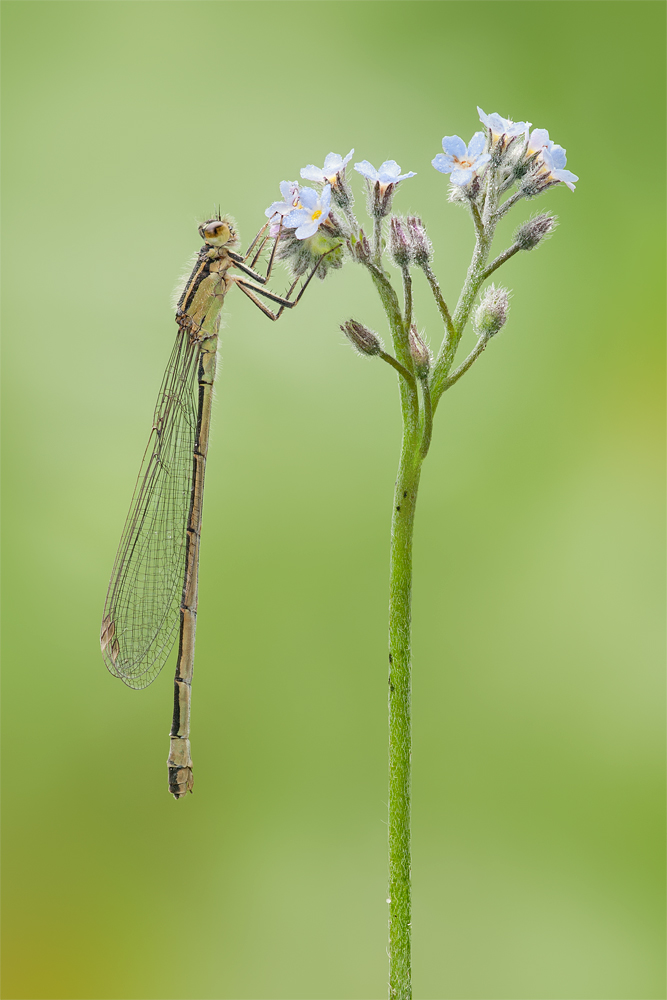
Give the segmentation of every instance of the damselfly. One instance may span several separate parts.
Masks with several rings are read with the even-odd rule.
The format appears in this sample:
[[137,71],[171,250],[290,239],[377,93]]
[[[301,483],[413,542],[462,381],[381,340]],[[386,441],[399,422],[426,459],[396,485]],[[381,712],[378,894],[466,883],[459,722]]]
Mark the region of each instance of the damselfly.
[[[174,685],[174,704],[168,763],[169,791],[178,799],[193,789],[193,776],[189,735],[198,587],[198,570],[204,484],[220,318],[225,295],[236,284],[270,319],[277,320],[285,308],[292,308],[298,302],[323,258],[319,257],[292,300],[300,278],[296,278],[284,297],[262,287],[270,275],[282,230],[275,235],[265,276],[254,270],[268,239],[265,224],[244,256],[233,251],[239,241],[232,220],[219,215],[198,227],[204,242],[176,307],[177,336],[159,392],[152,428],[114,564],[106,600],[100,638],[103,656],[109,671],[134,690],[146,687],[157,677],[173,646],[180,626],[180,637]],[[260,295],[279,305],[277,313],[259,299]],[[254,249],[253,260],[246,263]]]

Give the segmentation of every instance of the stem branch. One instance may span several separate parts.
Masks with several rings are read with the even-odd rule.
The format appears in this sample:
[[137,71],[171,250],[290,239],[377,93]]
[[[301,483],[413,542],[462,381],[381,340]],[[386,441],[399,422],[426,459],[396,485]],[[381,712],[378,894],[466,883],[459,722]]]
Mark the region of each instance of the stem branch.
[[455,384],[458,380],[472,365],[485,349],[488,343],[489,338],[482,336],[465,360],[449,375],[444,384],[443,391],[445,391]]
[[482,275],[482,281],[486,280],[493,272],[518,252],[521,248],[518,244],[514,244],[497,257],[495,259],[484,271]]
[[417,391],[417,387],[414,375],[410,372],[391,355],[384,351],[380,351],[378,356],[394,368],[406,381],[416,394]]

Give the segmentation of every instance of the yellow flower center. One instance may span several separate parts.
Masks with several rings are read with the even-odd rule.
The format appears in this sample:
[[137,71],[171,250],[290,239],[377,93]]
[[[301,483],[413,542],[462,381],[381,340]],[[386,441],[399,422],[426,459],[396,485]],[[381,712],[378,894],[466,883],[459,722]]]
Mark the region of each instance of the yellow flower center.
[[312,214],[311,219],[314,221],[318,219],[319,219],[322,214],[322,211],[318,209]]

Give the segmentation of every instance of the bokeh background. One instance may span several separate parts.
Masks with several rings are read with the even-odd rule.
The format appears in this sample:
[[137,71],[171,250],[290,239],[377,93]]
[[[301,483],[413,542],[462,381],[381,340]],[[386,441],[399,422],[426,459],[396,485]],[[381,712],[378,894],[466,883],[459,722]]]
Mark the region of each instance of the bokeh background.
[[[16,2],[2,3],[4,59],[4,998],[364,1000],[386,996],[386,628],[388,533],[400,430],[395,377],[388,367],[355,357],[337,327],[350,314],[383,331],[381,311],[367,277],[351,264],[311,289],[297,311],[273,326],[239,294],[228,299],[207,481],[193,723],[196,794],[177,804],[165,790],[173,665],[146,692],[132,692],[104,671],[97,634],[109,574],[174,334],[171,289],[199,242],[195,224],[221,202],[249,239],[283,181],[332,150],[417,171],[396,197],[396,210],[420,212],[428,223],[446,296],[454,301],[467,266],[473,236],[465,212],[446,202],[447,181],[429,166],[444,134],[471,135],[478,127],[475,105],[548,128],[582,179],[574,196],[564,186],[515,211],[497,240],[501,250],[514,225],[537,208],[557,211],[562,225],[547,245],[506,265],[501,280],[513,289],[511,321],[470,374],[442,402],[424,475],[415,542],[414,681],[414,991],[419,1000],[446,998],[663,998],[662,412],[664,293],[664,4],[651,2]],[[417,281],[417,315],[434,345],[440,326],[424,282]]]

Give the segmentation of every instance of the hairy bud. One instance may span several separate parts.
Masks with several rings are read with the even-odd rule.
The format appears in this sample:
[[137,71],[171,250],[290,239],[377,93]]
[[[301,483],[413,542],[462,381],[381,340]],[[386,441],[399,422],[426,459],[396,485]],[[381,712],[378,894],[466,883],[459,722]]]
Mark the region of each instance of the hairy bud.
[[378,355],[383,349],[382,343],[376,333],[354,319],[350,319],[339,327],[347,337],[355,349],[360,353],[364,355],[371,356]]
[[554,230],[557,224],[556,217],[548,213],[544,213],[529,220],[520,226],[516,231],[514,235],[514,240],[515,244],[519,245],[520,249],[528,251],[533,249]]
[[344,210],[351,208],[354,203],[354,197],[345,175],[345,168],[343,167],[342,171],[338,172],[335,176],[334,182],[332,184],[332,201]]
[[363,229],[360,229],[358,236],[352,235],[347,241],[347,248],[354,259],[361,263],[367,263],[371,258],[371,252],[370,245]]
[[520,189],[524,197],[529,199],[540,195],[550,187],[555,185],[558,182],[552,178],[550,174],[532,170],[526,175],[521,184]]
[[509,296],[507,290],[501,287],[497,288],[492,284],[485,290],[483,298],[475,313],[474,322],[477,335],[489,339],[498,333],[506,321],[509,307]]
[[428,374],[431,362],[431,354],[428,347],[418,333],[416,325],[413,323],[410,328],[408,336],[410,353],[415,364],[417,374],[422,377]]
[[396,216],[392,216],[390,220],[389,245],[390,256],[397,267],[404,269],[408,268],[413,258],[411,243],[406,232],[407,226],[406,220]]
[[384,219],[390,212],[394,194],[398,184],[393,182],[383,183],[366,178],[367,192],[367,211],[370,216],[375,219]]
[[432,253],[432,245],[429,239],[424,225],[420,217],[408,216],[407,221],[408,232],[411,244],[413,258],[418,265],[423,266],[431,261]]

